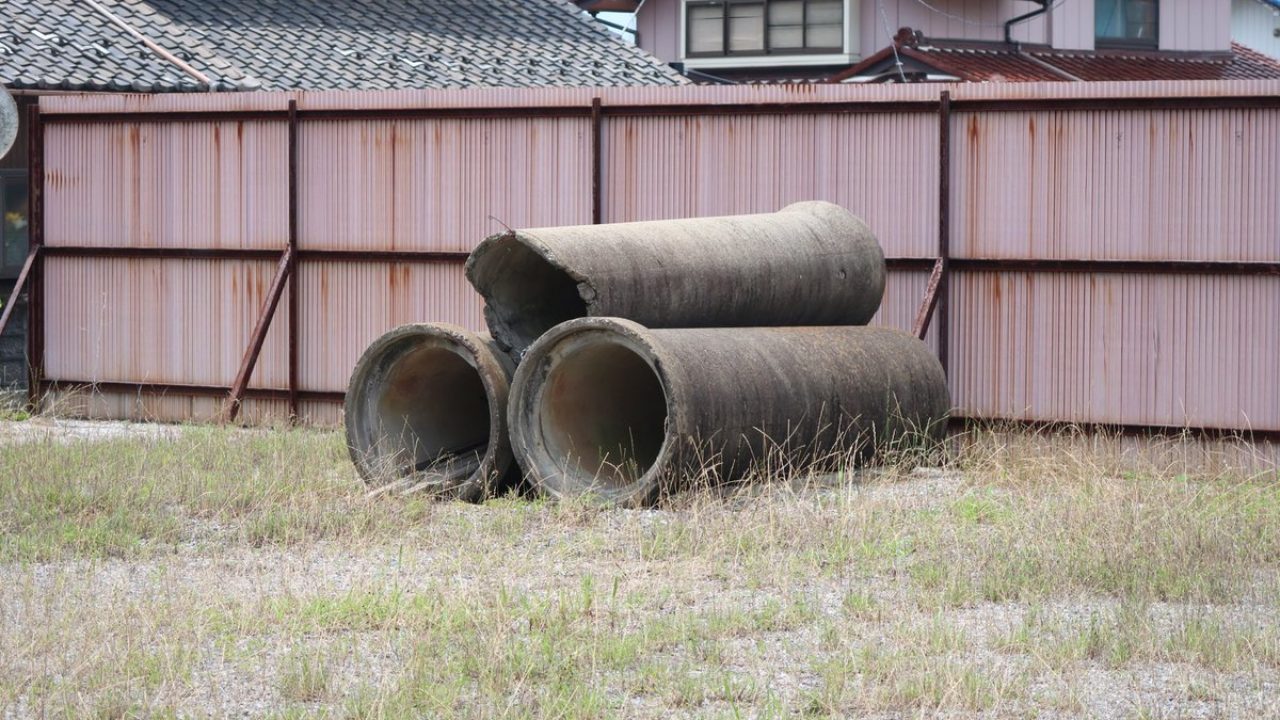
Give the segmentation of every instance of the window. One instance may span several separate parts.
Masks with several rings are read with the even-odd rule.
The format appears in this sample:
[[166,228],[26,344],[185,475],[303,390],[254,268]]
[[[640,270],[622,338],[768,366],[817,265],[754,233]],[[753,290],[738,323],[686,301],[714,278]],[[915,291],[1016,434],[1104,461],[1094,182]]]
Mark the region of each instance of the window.
[[1158,43],[1158,0],[1095,0],[1095,34],[1099,45],[1156,47]]
[[796,54],[811,52],[844,52],[844,0],[692,0],[686,4],[686,53],[689,57],[736,55]]
[[28,250],[28,232],[27,203],[28,191],[25,171],[0,171],[0,256],[0,278],[12,278],[18,275],[25,261]]

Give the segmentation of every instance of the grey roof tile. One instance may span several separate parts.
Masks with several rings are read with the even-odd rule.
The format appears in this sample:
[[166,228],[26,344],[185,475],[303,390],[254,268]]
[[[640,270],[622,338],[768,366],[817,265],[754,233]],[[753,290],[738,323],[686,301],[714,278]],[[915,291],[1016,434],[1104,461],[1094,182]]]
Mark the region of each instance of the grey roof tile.
[[[647,53],[617,39],[566,0],[331,0],[321,3],[304,0],[100,0],[106,7],[134,28],[208,77],[214,89],[349,89],[508,86],[674,85],[686,82],[683,77]],[[4,0],[0,14],[0,82],[19,87],[132,90],[144,92],[208,89],[79,0]]]

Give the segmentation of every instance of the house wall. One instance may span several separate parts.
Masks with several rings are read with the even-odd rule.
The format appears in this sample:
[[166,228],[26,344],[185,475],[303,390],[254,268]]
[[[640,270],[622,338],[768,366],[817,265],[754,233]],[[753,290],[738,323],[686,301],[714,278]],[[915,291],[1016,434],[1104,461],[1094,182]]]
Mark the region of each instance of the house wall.
[[[381,332],[406,321],[446,321],[482,330],[481,302],[462,277],[464,254],[488,233],[506,227],[590,222],[597,196],[603,222],[769,211],[800,199],[832,199],[868,220],[893,264],[878,323],[909,329],[926,285],[945,216],[953,263],[946,303],[950,387],[957,414],[971,417],[1280,432],[1280,241],[1274,200],[1280,183],[1279,81],[1227,83],[1101,83],[507,90],[57,98],[45,132],[47,238],[51,244],[129,246],[138,257],[100,257],[88,252],[47,257],[43,303],[46,378],[53,381],[173,384],[166,389],[93,391],[71,408],[93,416],[207,419],[219,410],[219,398],[190,396],[189,386],[227,387],[236,373],[276,267],[274,255],[247,259],[233,254],[286,248],[280,227],[290,212],[286,102],[299,101],[297,197],[300,261],[296,327],[289,324],[288,301],[277,312],[250,385],[278,394],[288,388],[290,337],[296,341],[303,416],[315,423],[338,423],[347,375],[363,348]],[[274,117],[132,121],[127,114],[74,122],[76,112],[188,112],[270,110]],[[263,201],[223,220],[224,243],[188,219],[206,212],[213,181],[225,203],[259,196]],[[950,92],[947,217],[942,214],[941,130],[936,104],[942,91]],[[288,406],[270,398],[251,403],[246,420],[277,418]],[[161,256],[159,249],[222,247],[214,257]],[[317,117],[310,110],[380,110],[393,116]],[[111,189],[122,193],[96,215],[79,211]],[[390,250],[408,254],[391,258],[326,254]],[[1075,110],[1036,105],[1061,99],[1088,100]],[[1203,108],[1204,96],[1238,98],[1219,109]],[[408,117],[413,110],[448,109],[452,117]],[[594,129],[588,111],[597,97],[605,111]],[[1084,271],[1059,264],[1083,261],[1112,264]],[[927,340],[936,349],[938,319]]]
[[1231,34],[1231,3],[1227,0],[1160,0],[1160,22],[1159,45],[1162,50],[1181,51],[1213,51],[1224,52],[1230,50]]
[[1094,15],[1095,3],[1091,0],[1065,0],[1050,11],[1050,34],[1049,43],[1052,47],[1067,50],[1092,50],[1095,46],[1095,28]]
[[637,14],[637,40],[640,47],[666,62],[677,62],[681,56],[680,15],[680,0],[647,0]]
[[[850,0],[853,20],[851,53],[855,61],[886,47],[899,27],[909,27],[922,31],[926,37],[986,41],[1003,41],[1003,22],[1034,9],[1034,4],[1017,0],[865,0]],[[1230,49],[1232,0],[1160,0],[1160,49],[1182,51],[1226,51]],[[1062,0],[1046,14],[1014,26],[1013,39],[1019,42],[1050,45],[1060,49],[1094,50],[1094,0]],[[638,16],[641,47],[669,62],[679,61],[681,53],[681,0],[646,0]],[[1235,4],[1258,4],[1253,0],[1235,0]]]
[[[910,27],[923,32],[926,37],[996,41],[1003,40],[1003,22],[1034,9],[1034,4],[1012,0],[929,0],[927,5],[916,0],[897,0],[880,4],[870,0],[863,0],[861,4],[862,30],[860,37],[863,55],[868,55],[887,46],[893,34],[901,27]],[[1015,25],[1013,36],[1016,41],[1032,43],[1048,43],[1047,23],[1043,16]],[[879,13],[882,6],[885,14]]]
[[1257,0],[1233,0],[1231,8],[1231,37],[1235,41],[1276,58],[1280,58],[1280,37],[1275,32],[1280,26],[1280,8]]

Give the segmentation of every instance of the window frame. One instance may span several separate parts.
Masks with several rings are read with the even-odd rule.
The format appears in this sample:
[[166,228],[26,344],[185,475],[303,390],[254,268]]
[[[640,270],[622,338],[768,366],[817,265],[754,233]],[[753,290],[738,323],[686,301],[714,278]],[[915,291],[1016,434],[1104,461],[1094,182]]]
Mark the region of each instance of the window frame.
[[[770,47],[769,5],[776,0],[684,0],[681,9],[681,17],[684,29],[684,57],[692,59],[718,58],[775,57],[844,54],[848,45],[847,30],[849,3],[845,0],[841,0],[841,41],[840,46],[787,48],[774,49]],[[744,5],[761,5],[763,12],[763,50],[735,51],[730,49],[729,40],[730,35],[729,6],[737,4]],[[723,7],[721,22],[721,52],[695,52],[691,50],[692,24],[690,20],[690,7]],[[810,0],[802,0],[802,13],[800,26],[802,30],[802,42],[807,42],[810,29],[807,21]]]
[[[1155,14],[1152,24],[1154,32],[1151,39],[1123,37],[1106,37],[1098,35],[1095,18],[1094,39],[1095,47],[1099,48],[1155,50],[1159,49],[1159,44],[1161,12],[1161,0],[1153,0],[1152,4],[1154,8]],[[1119,9],[1122,21],[1127,4],[1132,0],[1113,0]],[[1094,10],[1096,15],[1099,0],[1094,0]]]

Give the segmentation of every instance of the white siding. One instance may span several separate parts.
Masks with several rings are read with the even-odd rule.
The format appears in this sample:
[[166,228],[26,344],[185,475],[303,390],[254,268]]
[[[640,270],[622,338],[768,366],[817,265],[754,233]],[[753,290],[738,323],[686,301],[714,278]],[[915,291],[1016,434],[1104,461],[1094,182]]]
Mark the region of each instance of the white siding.
[[1050,12],[1051,44],[1054,48],[1070,50],[1092,50],[1095,46],[1094,12],[1095,4],[1092,0],[1066,0]]
[[1160,0],[1160,28],[1159,47],[1163,50],[1190,51],[1229,51],[1231,36],[1230,28],[1231,0]]
[[[871,0],[863,0],[860,11],[861,23],[861,39],[863,54],[868,55],[887,46],[892,35],[902,26],[922,31],[926,37],[957,39],[998,41],[1003,39],[1003,22],[1034,9],[1034,5],[1013,0],[894,0],[883,2],[883,16],[880,11],[880,4]],[[1044,17],[1037,17],[1014,26],[1013,36],[1016,41],[1039,44],[1048,42],[1047,29],[1049,24]]]
[[679,15],[682,0],[646,0],[637,14],[637,23],[638,43],[640,47],[666,62],[675,62],[680,60],[680,31],[681,25]]
[[1231,37],[1235,41],[1276,58],[1280,58],[1280,38],[1275,34],[1280,25],[1280,10],[1258,0],[1233,0],[1231,10]]

